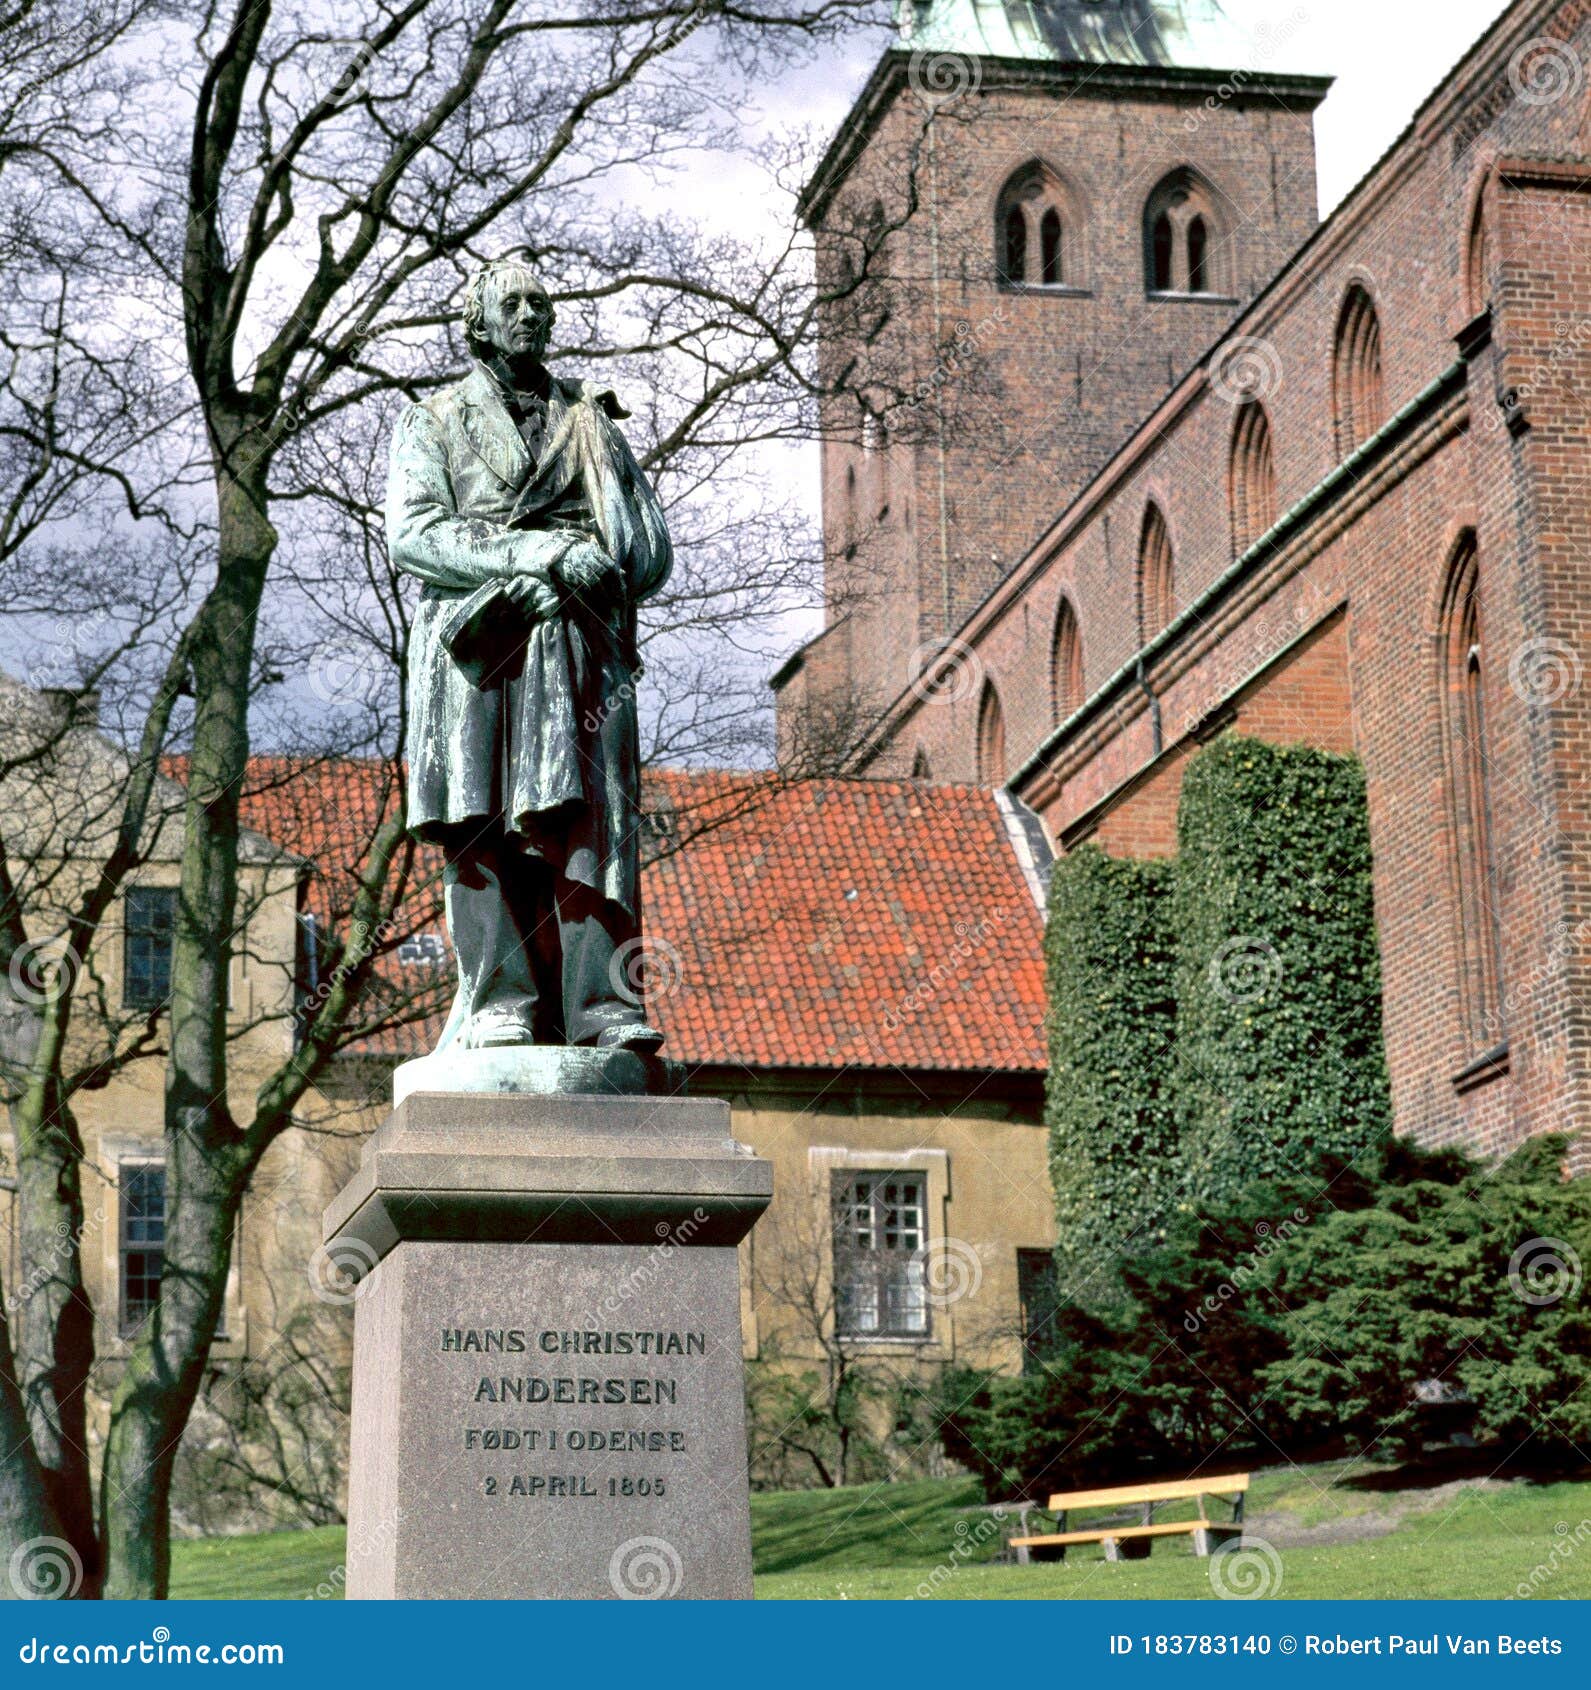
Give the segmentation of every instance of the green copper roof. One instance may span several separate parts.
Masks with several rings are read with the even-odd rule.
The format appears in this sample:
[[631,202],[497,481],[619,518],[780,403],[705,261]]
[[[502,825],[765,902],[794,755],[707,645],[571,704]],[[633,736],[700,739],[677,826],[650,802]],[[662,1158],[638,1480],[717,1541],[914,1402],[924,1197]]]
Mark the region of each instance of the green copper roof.
[[901,46],[909,50],[1043,60],[1232,70],[1246,65],[1254,55],[1254,43],[1225,16],[1217,0],[898,0],[897,25]]

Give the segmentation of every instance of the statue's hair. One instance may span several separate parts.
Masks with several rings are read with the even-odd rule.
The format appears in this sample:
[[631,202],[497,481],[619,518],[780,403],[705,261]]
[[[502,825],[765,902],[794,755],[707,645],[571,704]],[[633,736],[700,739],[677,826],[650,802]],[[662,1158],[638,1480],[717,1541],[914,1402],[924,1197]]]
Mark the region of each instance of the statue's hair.
[[467,283],[462,310],[462,323],[466,339],[472,348],[485,341],[484,324],[488,286],[507,271],[520,271],[530,276],[544,292],[548,291],[531,265],[525,260],[511,254],[486,261],[476,270]]

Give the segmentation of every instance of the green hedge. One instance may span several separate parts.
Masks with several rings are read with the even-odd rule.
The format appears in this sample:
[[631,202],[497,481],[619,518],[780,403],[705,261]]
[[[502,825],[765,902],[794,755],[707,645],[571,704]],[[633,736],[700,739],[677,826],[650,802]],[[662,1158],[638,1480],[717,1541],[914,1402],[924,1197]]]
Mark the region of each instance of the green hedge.
[[1351,1155],[1381,1142],[1390,1130],[1390,1103],[1380,1023],[1380,975],[1372,905],[1370,845],[1363,773],[1359,761],[1303,747],[1280,747],[1242,736],[1226,736],[1197,755],[1187,767],[1178,818],[1178,858],[1169,915],[1177,936],[1177,1048],[1173,1087],[1181,1152],[1192,1188],[1201,1200],[1224,1199],[1250,1179],[1285,1175],[1316,1155]]
[[1179,1208],[1218,1205],[1255,1178],[1285,1177],[1320,1154],[1346,1158],[1385,1139],[1390,1127],[1390,1104],[1380,1025],[1380,979],[1371,894],[1371,861],[1363,773],[1356,759],[1228,735],[1192,758],[1185,773],[1175,862],[1120,860],[1087,845],[1054,865],[1046,946],[1051,1041],[1047,1107],[1061,1287],[1097,1305],[1114,1297],[1108,1265],[1154,1246]]
[[1066,1289],[1115,1256],[1124,1240],[1157,1238],[1179,1186],[1174,1117],[1168,1090],[1174,1027],[1172,981],[1175,958],[1167,912],[1171,886],[1170,864],[1114,859],[1087,845],[1056,862],[1051,882],[1046,958],[1050,1026],[1047,1104],[1052,1180],[1056,1194],[1061,1284]]

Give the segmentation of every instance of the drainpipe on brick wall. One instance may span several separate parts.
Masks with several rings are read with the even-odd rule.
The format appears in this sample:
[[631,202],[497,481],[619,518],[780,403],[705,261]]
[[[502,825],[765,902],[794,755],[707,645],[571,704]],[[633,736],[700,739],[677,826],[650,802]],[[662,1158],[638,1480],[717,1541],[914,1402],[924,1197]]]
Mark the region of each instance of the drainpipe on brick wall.
[[1161,703],[1148,681],[1146,667],[1141,651],[1136,662],[1136,679],[1147,700],[1151,720],[1153,757],[1158,758],[1163,751],[1163,725]]
[[[948,516],[946,438],[943,383],[935,381],[935,395],[940,569],[941,573],[941,626],[938,633],[940,639],[948,639],[954,625],[952,618],[952,598],[948,552]],[[936,359],[944,356],[940,296],[941,263],[935,114],[931,113],[926,127],[929,165],[931,286],[933,338]]]

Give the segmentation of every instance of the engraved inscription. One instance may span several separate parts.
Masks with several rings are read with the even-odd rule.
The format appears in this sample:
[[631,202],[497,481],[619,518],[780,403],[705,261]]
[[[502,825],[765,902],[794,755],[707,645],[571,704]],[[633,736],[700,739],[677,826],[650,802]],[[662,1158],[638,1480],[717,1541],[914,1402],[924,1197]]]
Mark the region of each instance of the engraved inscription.
[[[449,1326],[439,1329],[439,1353],[460,1364],[491,1353],[526,1358],[517,1372],[487,1373],[474,1366],[459,1366],[460,1397],[465,1413],[459,1436],[464,1453],[488,1459],[499,1454],[545,1458],[543,1470],[488,1470],[477,1474],[481,1495],[549,1501],[594,1498],[646,1498],[667,1496],[677,1474],[613,1465],[609,1457],[684,1455],[689,1449],[688,1435],[663,1416],[603,1414],[603,1410],[669,1409],[679,1406],[682,1383],[688,1392],[694,1370],[659,1372],[633,1366],[642,1358],[700,1358],[706,1355],[705,1332],[654,1330],[541,1330],[487,1326]],[[570,1368],[564,1358],[632,1357],[632,1370]],[[492,1423],[491,1407],[515,1410]],[[594,1466],[573,1458],[600,1458]]]

